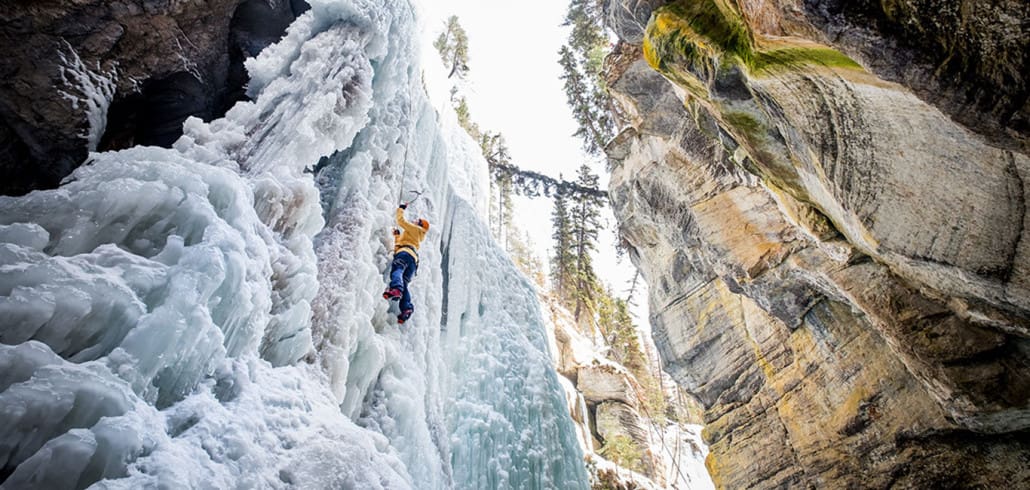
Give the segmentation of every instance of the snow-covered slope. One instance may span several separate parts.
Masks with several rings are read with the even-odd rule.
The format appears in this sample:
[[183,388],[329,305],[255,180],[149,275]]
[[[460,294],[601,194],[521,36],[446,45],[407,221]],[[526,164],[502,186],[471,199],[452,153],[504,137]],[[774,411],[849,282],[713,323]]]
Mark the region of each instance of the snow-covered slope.
[[[174,149],[142,148],[95,155],[59,189],[0,199],[0,473],[4,488],[139,488],[157,486],[207,488],[585,488],[587,478],[562,389],[550,363],[544,326],[534,290],[491,239],[481,221],[485,206],[485,163],[448,114],[438,115],[423,93],[412,5],[402,0],[311,0],[312,9],[293,24],[284,39],[249,62],[251,102],[238,104],[223,118],[207,124],[191,118]],[[416,315],[400,329],[380,296],[389,259],[394,205],[411,189],[425,192],[407,213],[427,218],[433,225],[421,250],[421,269],[413,284]]]

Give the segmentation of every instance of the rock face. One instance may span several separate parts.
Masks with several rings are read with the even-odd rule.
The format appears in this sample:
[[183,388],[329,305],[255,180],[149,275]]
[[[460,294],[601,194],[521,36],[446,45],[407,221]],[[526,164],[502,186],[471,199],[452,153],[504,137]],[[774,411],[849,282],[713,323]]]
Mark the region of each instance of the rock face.
[[[567,382],[567,398],[573,420],[579,427],[581,443],[589,461],[596,464],[592,471],[595,488],[619,487],[610,483],[605,487],[605,468],[596,466],[598,456],[616,460],[607,464],[625,464],[622,470],[640,488],[655,488],[675,485],[679,479],[668,470],[688,465],[693,455],[654,451],[656,433],[661,430],[663,438],[675,426],[670,434],[679,437],[679,425],[652,420],[644,404],[645,390],[627,367],[605,357],[603,352],[606,348],[595,327],[585,322],[576,322],[570,313],[553,298],[541,297],[542,302],[550,305],[552,326],[551,350],[554,354],[555,367]],[[618,437],[625,438],[622,447],[628,451],[619,455],[608,454],[604,447],[618,444]],[[684,409],[673,402],[672,413]]]
[[898,82],[957,121],[1002,147],[1019,147],[1025,153],[1030,142],[1030,89],[1025,72],[1030,60],[1030,42],[1027,37],[1027,7],[1025,1],[959,2],[940,0],[826,0],[820,1],[782,0],[740,0],[737,8],[750,27],[758,35],[803,37],[832,46],[859,62],[864,68],[886,80]]
[[34,189],[53,187],[85,159],[89,150],[123,148],[138,144],[168,146],[181,134],[182,121],[190,115],[208,119],[222,115],[233,102],[242,99],[246,76],[242,61],[280,37],[287,26],[306,5],[303,1],[229,0],[194,1],[144,0],[54,0],[38,1],[16,0],[0,4],[0,194],[22,194]]
[[[936,11],[937,2],[679,1],[654,9],[640,42],[628,34],[609,60],[609,83],[629,125],[607,148],[614,169],[610,191],[623,234],[650,287],[655,339],[673,376],[705,405],[710,472],[720,487],[921,487],[956,483],[987,486],[1029,483],[1030,375],[1030,249],[1026,235],[1028,182],[1026,64],[1028,12],[1020,1]],[[609,12],[639,12],[640,2],[614,2]]]

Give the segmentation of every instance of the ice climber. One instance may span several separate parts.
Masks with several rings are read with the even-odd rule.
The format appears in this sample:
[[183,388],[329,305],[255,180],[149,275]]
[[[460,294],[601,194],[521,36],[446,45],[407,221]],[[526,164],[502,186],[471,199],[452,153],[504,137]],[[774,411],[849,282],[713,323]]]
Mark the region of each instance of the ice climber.
[[408,286],[417,269],[418,259],[417,249],[424,238],[429,228],[428,220],[418,219],[414,224],[405,220],[404,214],[407,204],[402,202],[396,211],[396,222],[400,230],[394,229],[395,240],[394,257],[392,262],[389,286],[383,294],[384,299],[395,300],[400,300],[400,313],[398,317],[398,323],[404,323],[411,315],[413,311],[413,306]]

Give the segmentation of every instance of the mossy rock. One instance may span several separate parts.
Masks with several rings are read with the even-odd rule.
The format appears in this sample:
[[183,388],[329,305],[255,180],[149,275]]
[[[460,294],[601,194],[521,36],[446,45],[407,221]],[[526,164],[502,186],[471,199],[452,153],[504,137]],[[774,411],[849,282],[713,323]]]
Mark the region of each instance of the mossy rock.
[[643,45],[644,57],[653,68],[676,81],[693,93],[719,69],[731,64],[742,65],[754,77],[787,70],[799,70],[814,66],[842,69],[862,70],[861,66],[849,57],[829,47],[812,44],[792,44],[780,40],[774,47],[762,48],[736,8],[725,0],[709,0],[695,1],[679,0],[655,10],[646,32]]
[[767,74],[779,71],[786,71],[801,68],[807,66],[820,66],[843,69],[864,70],[859,64],[850,58],[836,50],[825,47],[790,47],[792,48],[773,49],[756,53],[753,60],[749,67],[753,74]]
[[777,148],[777,136],[759,107],[751,107],[747,100],[750,94],[724,93],[733,83],[720,83],[738,77],[747,84],[746,80],[815,69],[864,71],[862,67],[851,58],[832,48],[802,40],[757,40],[735,5],[727,0],[680,0],[656,9],[648,25],[643,44],[643,54],[650,66],[681,87],[715,114],[721,124],[746,148],[750,158],[737,161],[745,170],[784,190],[803,202],[809,202],[809,197],[798,180],[797,168],[801,163],[782,156],[782,150]]

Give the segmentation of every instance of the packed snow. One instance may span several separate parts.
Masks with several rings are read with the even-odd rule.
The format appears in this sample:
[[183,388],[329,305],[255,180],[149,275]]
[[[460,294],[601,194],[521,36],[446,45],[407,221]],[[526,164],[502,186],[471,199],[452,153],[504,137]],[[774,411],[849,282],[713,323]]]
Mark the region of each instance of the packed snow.
[[[436,110],[423,89],[415,9],[405,0],[310,0],[311,10],[298,18],[281,41],[247,62],[252,102],[240,102],[223,118],[207,123],[191,118],[172,149],[145,147],[92,155],[59,189],[0,199],[0,397],[0,473],[7,488],[585,488],[588,479],[561,385],[552,367],[536,292],[490,238],[484,226],[487,169],[475,144],[460,130],[448,110]],[[392,251],[393,209],[413,196],[420,191],[407,216],[427,218],[432,226],[420,250],[420,270],[412,285],[416,314],[402,326],[381,296]]]

